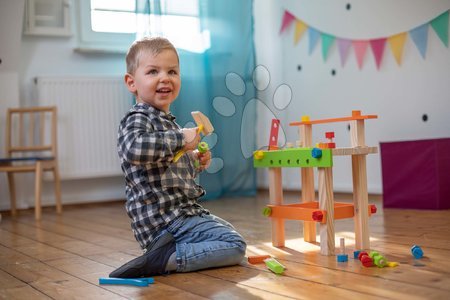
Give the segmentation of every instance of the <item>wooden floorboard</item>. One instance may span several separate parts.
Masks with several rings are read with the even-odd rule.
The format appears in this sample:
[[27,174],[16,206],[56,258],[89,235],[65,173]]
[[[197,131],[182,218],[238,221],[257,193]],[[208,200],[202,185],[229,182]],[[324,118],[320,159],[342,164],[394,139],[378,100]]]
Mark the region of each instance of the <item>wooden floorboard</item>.
[[[349,257],[348,263],[337,263],[334,256],[329,257],[321,255],[317,244],[305,243],[302,238],[302,223],[298,221],[286,221],[286,247],[276,248],[271,245],[270,221],[260,213],[268,201],[268,192],[262,191],[255,197],[229,198],[202,203],[211,212],[231,222],[248,242],[247,255],[271,254],[288,268],[282,276],[271,273],[264,265],[251,265],[245,262],[237,266],[155,277],[155,283],[145,288],[115,285],[98,285],[98,278],[107,276],[112,270],[142,253],[131,232],[123,201],[64,207],[63,215],[56,215],[53,208],[45,208],[41,222],[35,222],[33,211],[20,211],[18,216],[13,218],[4,213],[0,228],[0,298],[11,299],[320,299],[326,298],[359,299],[450,299],[450,211],[382,209],[381,197],[369,197],[369,202],[377,205],[378,211],[369,221],[371,236],[371,248],[385,254],[388,260],[401,263],[397,268],[366,268],[353,258],[354,243],[353,220],[336,220],[336,245],[339,245],[339,238],[344,236]],[[415,260],[409,251],[413,244],[421,245],[426,255],[422,260]],[[286,203],[298,202],[299,193],[286,193]],[[335,195],[339,201],[351,201],[351,195]]]

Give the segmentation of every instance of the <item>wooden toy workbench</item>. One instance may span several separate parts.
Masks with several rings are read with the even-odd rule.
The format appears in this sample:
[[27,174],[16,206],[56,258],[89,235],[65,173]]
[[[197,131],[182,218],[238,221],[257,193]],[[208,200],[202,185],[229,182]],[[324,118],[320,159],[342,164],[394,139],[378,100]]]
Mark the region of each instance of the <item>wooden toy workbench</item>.
[[[294,148],[278,149],[277,144],[279,120],[273,120],[268,151],[259,150],[254,152],[254,168],[264,167],[269,168],[269,190],[270,204],[265,209],[265,215],[271,218],[272,226],[272,244],[277,247],[283,247],[285,242],[284,229],[284,220],[287,219],[304,221],[304,241],[311,242],[316,242],[316,224],[320,223],[320,247],[322,255],[335,255],[335,240],[334,219],[354,218],[355,226],[355,249],[370,249],[368,218],[371,214],[376,212],[376,206],[368,204],[366,161],[366,155],[378,151],[377,147],[368,147],[365,143],[364,120],[369,119],[375,119],[377,115],[361,115],[361,111],[352,111],[352,115],[348,117],[318,120],[311,120],[306,116],[299,122],[290,123],[291,126],[298,126],[301,140],[301,147]],[[333,156],[341,156],[351,154],[352,160],[353,194],[353,204],[347,203],[335,203],[333,193],[333,180],[332,176]],[[351,147],[345,148],[333,148],[334,143],[330,143],[330,148],[326,144],[319,148],[314,148],[312,144],[312,125],[317,124],[333,123],[334,122],[350,122]],[[283,195],[281,167],[294,167],[301,168],[301,195],[302,203],[283,205]],[[318,202],[315,201],[314,178],[313,167],[318,167]]]

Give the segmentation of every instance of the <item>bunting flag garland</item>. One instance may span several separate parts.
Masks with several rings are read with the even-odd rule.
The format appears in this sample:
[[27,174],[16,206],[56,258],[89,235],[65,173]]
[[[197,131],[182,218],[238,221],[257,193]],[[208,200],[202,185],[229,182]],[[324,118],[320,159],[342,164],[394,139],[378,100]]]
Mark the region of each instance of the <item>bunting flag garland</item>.
[[282,25],[280,30],[280,34],[295,20],[296,20],[295,16],[290,13],[287,11],[285,11],[282,22]]
[[334,36],[322,33],[321,35],[322,39],[322,53],[324,61],[325,61],[328,55],[328,52],[335,39],[335,37]]
[[419,51],[423,58],[425,59],[426,51],[427,47],[428,33],[428,24],[424,24],[422,25],[417,27],[413,29],[409,32],[411,37]]
[[296,44],[298,43],[300,39],[303,35],[307,28],[307,25],[303,22],[299,20],[297,20],[296,23],[294,38],[294,44]]
[[336,42],[340,57],[341,65],[344,66],[348,56],[351,47],[353,47],[359,69],[362,69],[366,52],[369,44],[375,60],[377,68],[379,71],[385,51],[387,41],[391,52],[399,66],[401,65],[404,46],[408,35],[408,33],[423,59],[425,59],[427,48],[429,24],[443,44],[448,48],[449,46],[449,9],[435,18],[426,23],[416,27],[406,32],[399,33],[391,36],[365,40],[353,40],[335,36],[328,33],[322,32],[317,29],[310,26],[303,21],[297,18],[285,9],[280,30],[280,35],[290,26],[295,22],[294,44],[298,43],[306,31],[308,32],[309,43],[308,52],[310,56],[315,48],[319,40],[321,40],[322,48],[322,57],[325,62],[327,58],[331,47],[335,41]]
[[401,65],[401,61],[403,50],[404,45],[406,40],[407,34],[406,32],[389,37],[388,42],[390,46],[392,52],[396,60],[398,65]]
[[348,56],[349,51],[352,44],[351,40],[347,39],[337,38],[337,43],[339,51],[341,62],[342,67],[343,67]]
[[430,24],[435,31],[438,36],[447,48],[448,46],[448,29],[449,15],[449,11],[446,12],[440,15],[431,21],[430,20]]
[[383,55],[384,51],[385,41],[386,43],[386,38],[380,38],[382,39],[378,39],[370,40],[370,44],[376,61],[377,69],[379,69]]
[[320,34],[318,31],[311,27],[308,28],[309,44],[309,55],[311,55],[315,47],[316,46],[320,36]]
[[363,41],[355,40],[351,42],[354,48],[359,68],[360,69],[362,68],[363,64],[364,57],[369,43],[368,41]]

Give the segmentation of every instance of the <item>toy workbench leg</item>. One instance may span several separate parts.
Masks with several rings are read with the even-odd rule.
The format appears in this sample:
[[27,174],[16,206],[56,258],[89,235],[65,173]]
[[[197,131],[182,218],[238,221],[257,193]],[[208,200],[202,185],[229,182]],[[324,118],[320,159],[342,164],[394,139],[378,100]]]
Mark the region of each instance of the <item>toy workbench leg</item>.
[[355,210],[354,223],[355,221],[355,249],[370,249],[370,245],[368,221],[368,198],[367,185],[366,162],[366,155],[352,155],[353,195],[353,199]]
[[[269,168],[269,190],[270,204],[275,205],[282,205],[283,203],[282,175],[282,168]],[[272,228],[272,242],[273,246],[278,247],[283,247],[285,244],[285,238],[284,219],[280,218],[271,218]]]
[[[355,249],[370,249],[370,245],[368,221],[368,203],[367,180],[366,159],[366,155],[352,155],[352,162],[353,192],[353,200],[355,208],[355,214],[354,218],[355,224]],[[364,120],[355,120],[350,123],[350,130],[352,147],[365,146],[365,141]]]
[[334,255],[335,251],[335,239],[334,216],[334,202],[333,187],[332,170],[331,166],[326,168],[318,168],[318,176],[319,208],[326,211],[326,222],[320,224],[320,246],[322,255]]
[[[314,176],[314,172],[313,168],[301,168],[301,183],[302,185],[301,190],[302,194],[301,195],[302,203],[310,202],[315,201]],[[312,242],[316,242],[316,222],[312,222],[304,221],[303,224],[303,231],[304,241],[314,243]],[[300,129],[300,135],[303,147],[312,147],[312,125],[301,125],[299,131]]]
[[[302,203],[311,202],[315,200],[314,177],[314,168],[301,168],[301,178],[302,186],[301,191]],[[312,222],[304,221],[303,224],[303,229],[304,241],[312,243],[316,241],[316,222]]]

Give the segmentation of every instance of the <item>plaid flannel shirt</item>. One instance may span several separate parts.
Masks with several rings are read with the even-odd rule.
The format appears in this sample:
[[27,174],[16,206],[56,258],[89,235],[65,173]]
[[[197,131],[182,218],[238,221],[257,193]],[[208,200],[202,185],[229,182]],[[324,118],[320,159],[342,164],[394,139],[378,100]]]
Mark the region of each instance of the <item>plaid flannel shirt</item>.
[[194,167],[192,153],[185,154],[176,163],[172,161],[176,153],[183,148],[184,144],[181,128],[175,121],[175,117],[146,104],[136,103],[121,120],[118,133],[118,151],[121,167],[124,173],[126,182],[126,196],[127,200],[125,206],[128,214],[131,219],[131,227],[136,238],[142,248],[146,248],[162,229],[178,217],[184,215],[198,215],[209,212],[197,204],[197,199],[205,194],[205,190],[194,181],[197,172]]

